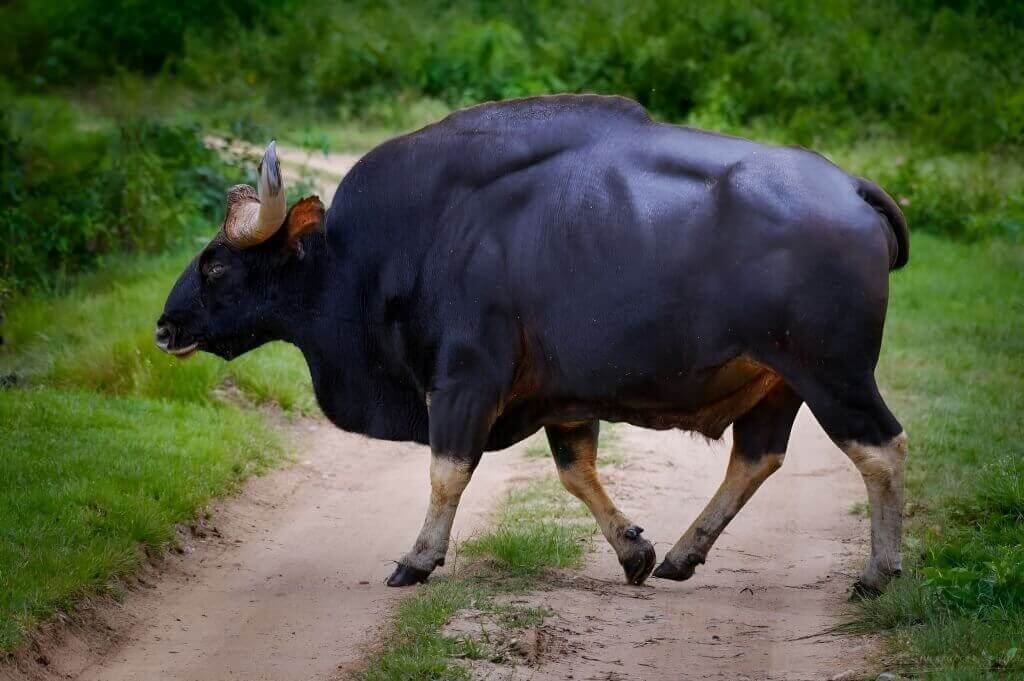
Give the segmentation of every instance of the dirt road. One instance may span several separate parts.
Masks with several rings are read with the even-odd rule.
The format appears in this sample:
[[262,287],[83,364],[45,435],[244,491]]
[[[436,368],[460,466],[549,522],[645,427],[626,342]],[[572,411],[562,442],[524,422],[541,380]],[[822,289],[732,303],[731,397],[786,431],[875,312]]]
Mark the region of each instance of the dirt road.
[[[419,446],[377,442],[344,433],[322,423],[305,425],[295,465],[249,482],[239,495],[212,508],[210,526],[198,529],[199,537],[188,542],[188,555],[170,560],[153,584],[131,591],[121,607],[106,606],[98,616],[102,624],[89,633],[73,628],[63,636],[62,644],[45,649],[46,663],[28,677],[90,681],[222,681],[227,680],[306,681],[336,677],[340,669],[358,662],[377,639],[393,603],[408,591],[387,588],[383,583],[396,561],[412,544],[427,504],[429,451]],[[479,468],[473,488],[466,493],[454,533],[464,538],[503,495],[505,483],[515,476],[516,456],[495,456]]]
[[[529,664],[476,667],[477,676],[504,679],[591,679],[613,681],[660,679],[826,679],[845,672],[864,670],[873,640],[830,634],[847,606],[847,591],[866,555],[867,521],[850,514],[852,504],[865,498],[860,477],[845,456],[831,443],[805,408],[798,417],[784,467],[768,480],[722,535],[706,562],[691,580],[681,583],[652,579],[642,589],[621,585],[622,572],[611,549],[599,536],[582,574],[562,573],[551,586],[520,601],[550,608],[555,614],[536,630],[516,635],[534,648],[524,652]],[[701,510],[722,479],[728,457],[728,439],[713,444],[681,432],[657,432],[619,426],[609,450],[625,463],[601,469],[611,495],[654,543],[660,559]]]
[[[418,529],[427,500],[427,450],[417,446],[377,442],[342,433],[325,424],[307,424],[294,465],[250,482],[241,494],[216,506],[186,555],[173,559],[149,585],[132,591],[121,607],[106,606],[90,632],[64,632],[62,644],[46,647],[46,664],[18,678],[124,681],[158,679],[189,681],[339,679],[358,666],[379,638],[396,600],[411,592],[386,588],[383,581]],[[566,571],[546,578],[540,591],[519,600],[550,608],[553,615],[533,631],[518,635],[536,648],[500,667],[479,663],[474,671],[479,678],[552,679],[826,679],[843,671],[863,669],[872,641],[829,634],[846,606],[846,591],[865,552],[866,522],[848,513],[852,504],[864,498],[857,473],[805,412],[798,421],[786,462],[730,525],[697,575],[683,584],[656,580],[641,588],[623,586],[615,556],[599,536],[582,572]],[[623,463],[601,469],[610,492],[626,513],[646,528],[661,557],[713,493],[724,470],[729,447],[676,432],[656,432],[618,426],[613,443],[603,450]],[[484,457],[464,498],[454,532],[464,538],[484,521],[509,485],[548,467],[524,456],[526,444]]]

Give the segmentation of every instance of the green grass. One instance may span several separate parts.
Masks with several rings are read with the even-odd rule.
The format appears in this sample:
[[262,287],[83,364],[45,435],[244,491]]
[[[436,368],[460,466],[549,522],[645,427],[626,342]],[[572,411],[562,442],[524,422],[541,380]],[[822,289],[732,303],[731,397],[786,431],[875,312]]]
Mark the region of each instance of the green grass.
[[[619,436],[616,430],[616,424],[607,422],[601,422],[597,463],[599,468],[610,466],[619,466],[626,463],[626,459],[618,446]],[[534,436],[529,442],[525,451],[526,458],[544,460],[552,458],[551,450],[545,435],[541,432]]]
[[501,628],[515,630],[538,625],[551,613],[547,609],[502,602],[502,598],[530,589],[538,575],[550,569],[578,566],[596,529],[587,510],[564,490],[554,477],[545,477],[510,493],[498,514],[494,527],[460,545],[456,555],[459,561],[453,574],[431,581],[401,603],[392,631],[383,650],[360,675],[361,681],[408,681],[471,678],[468,669],[458,663],[459,659],[489,659],[500,661],[503,653],[499,645],[483,631],[480,639],[464,636],[446,636],[443,627],[461,610],[471,607],[487,613]]
[[442,627],[460,610],[470,606],[475,599],[483,597],[487,591],[485,587],[474,587],[470,581],[456,577],[447,577],[433,580],[414,595],[403,600],[396,615],[394,630],[386,649],[360,677],[365,681],[411,681],[437,679],[469,679],[468,671],[452,663],[460,644],[455,638],[441,635]]
[[70,609],[81,595],[108,591],[138,564],[146,551],[158,552],[174,540],[174,524],[188,519],[212,497],[232,489],[236,483],[282,456],[280,437],[248,404],[275,403],[291,414],[314,410],[307,369],[298,352],[286,345],[271,345],[229,364],[202,354],[184,364],[156,351],[151,333],[167,291],[192,254],[180,253],[158,257],[116,258],[60,295],[33,295],[13,300],[3,332],[6,341],[0,350],[0,375],[16,374],[16,387],[0,390],[0,632],[0,651],[11,651],[34,624],[60,609]]
[[25,630],[60,608],[71,608],[75,597],[109,588],[113,579],[131,571],[142,558],[140,547],[157,552],[174,539],[173,524],[187,519],[213,496],[230,489],[238,481],[274,460],[280,453],[280,442],[258,417],[235,409],[129,397],[109,397],[86,391],[42,389],[0,391],[0,439],[4,444],[0,465],[0,645],[0,650],[12,650]]
[[567,493],[556,478],[550,477],[510,494],[493,528],[481,535],[468,540],[460,546],[460,556],[485,560],[509,579],[529,579],[549,568],[564,568],[577,566],[586,550],[584,540],[592,534],[595,527],[586,508]]
[[27,384],[86,390],[112,395],[130,395],[183,402],[210,403],[216,400],[215,389],[229,383],[239,387],[244,397],[258,404],[272,403],[300,413],[314,413],[315,407],[308,371],[297,348],[283,344],[269,344],[228,364],[203,352],[184,363],[158,351],[153,342],[153,329],[169,290],[194,253],[182,252],[151,258],[112,258],[101,271],[83,278],[73,289],[57,296],[36,295],[13,300],[3,330],[5,345],[0,355],[0,373],[14,372]]
[[[451,107],[431,98],[403,96],[399,95],[394,98],[376,101],[349,118],[343,126],[335,122],[311,122],[305,117],[298,118],[286,117],[284,121],[268,114],[264,124],[259,126],[260,141],[265,138],[272,126],[281,128],[283,140],[294,145],[316,150],[340,152],[364,153],[404,131],[413,131],[441,119],[451,111]],[[218,107],[211,113],[223,124],[231,121],[232,117]]]
[[925,672],[935,678],[988,678],[998,674],[1024,673],[1024,658],[1016,652],[1024,647],[1024,418],[1024,249],[997,242],[973,245],[956,244],[923,235],[914,235],[910,267],[894,276],[884,352],[878,372],[888,401],[910,435],[911,453],[908,468],[908,574],[883,596],[862,606],[859,629],[892,631],[892,652],[908,671]]

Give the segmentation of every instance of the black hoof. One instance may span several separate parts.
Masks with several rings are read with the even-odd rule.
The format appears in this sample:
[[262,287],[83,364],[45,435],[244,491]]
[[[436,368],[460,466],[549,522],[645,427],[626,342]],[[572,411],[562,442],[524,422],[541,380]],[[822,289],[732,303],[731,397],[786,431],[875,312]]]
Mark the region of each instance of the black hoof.
[[855,602],[874,599],[882,594],[882,590],[874,586],[872,586],[858,579],[853,585],[849,601]]
[[385,584],[390,587],[402,587],[426,582],[430,574],[429,571],[419,569],[414,567],[399,564]]
[[684,564],[680,565],[673,563],[667,558],[658,566],[652,575],[656,578],[668,579],[676,581],[683,581],[692,577],[695,572],[696,566],[704,563],[704,558],[696,554],[687,554]]
[[653,546],[648,540],[638,539],[638,545],[632,555],[620,562],[624,570],[627,584],[639,586],[643,584],[654,568],[656,561],[656,554]]

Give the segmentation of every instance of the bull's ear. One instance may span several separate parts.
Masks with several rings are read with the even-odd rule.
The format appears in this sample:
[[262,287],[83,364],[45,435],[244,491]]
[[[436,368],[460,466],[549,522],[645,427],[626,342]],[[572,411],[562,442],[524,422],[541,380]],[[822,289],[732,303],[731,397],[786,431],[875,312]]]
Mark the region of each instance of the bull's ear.
[[318,196],[313,195],[302,199],[293,205],[289,211],[285,220],[288,247],[302,258],[302,252],[300,240],[303,235],[323,230],[324,226],[325,208]]

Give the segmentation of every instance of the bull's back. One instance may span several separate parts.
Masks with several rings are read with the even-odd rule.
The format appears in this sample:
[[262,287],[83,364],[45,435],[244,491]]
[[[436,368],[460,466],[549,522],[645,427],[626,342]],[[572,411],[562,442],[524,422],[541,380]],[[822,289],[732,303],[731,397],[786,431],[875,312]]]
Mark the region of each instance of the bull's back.
[[555,392],[580,395],[595,388],[618,396],[678,403],[701,398],[695,387],[714,376],[715,369],[743,355],[754,355],[798,323],[798,316],[851,305],[871,305],[883,312],[888,260],[876,213],[857,196],[852,178],[823,158],[800,149],[781,149],[675,127],[650,125],[601,142],[565,160],[556,173],[536,179],[525,211],[507,210],[495,223],[508,256],[509,288],[515,292],[515,310],[547,360]]
[[[821,157],[802,150],[763,146],[746,140],[651,122],[641,107],[621,98],[558,96],[492,104],[470,109],[372,151],[343,183],[329,217],[331,235],[341,250],[354,251],[386,295],[416,295],[422,318],[435,321],[422,331],[425,343],[443,344],[443,336],[470,316],[499,314],[514,321],[546,377],[545,390],[567,395],[598,391],[670,401],[684,399],[708,372],[763,343],[791,323],[795,301],[810,297],[812,305],[842,304],[843,289],[864,287],[849,277],[866,275],[885,283],[885,258],[874,253],[882,244],[873,211],[857,197],[851,177]],[[813,292],[815,287],[841,296],[829,302]]]

